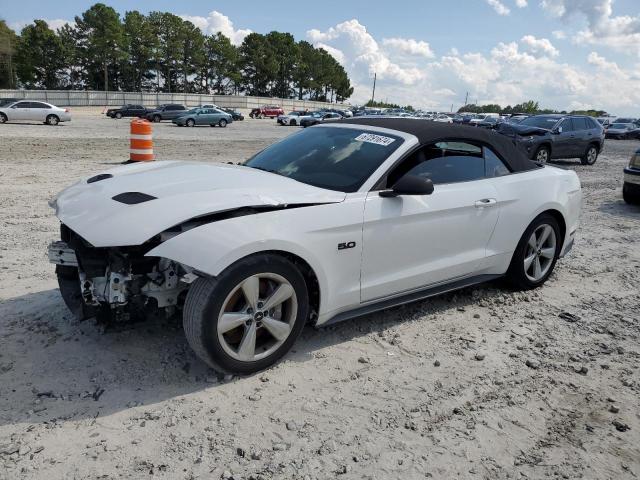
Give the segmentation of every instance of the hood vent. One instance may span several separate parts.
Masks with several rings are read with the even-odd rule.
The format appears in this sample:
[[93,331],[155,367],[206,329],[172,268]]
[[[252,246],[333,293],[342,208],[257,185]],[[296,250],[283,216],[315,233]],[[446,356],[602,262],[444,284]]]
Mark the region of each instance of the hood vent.
[[112,174],[101,174],[97,175],[88,179],[87,182],[88,184],[93,183],[110,178],[114,177],[113,176]]
[[158,198],[141,192],[125,192],[114,196],[112,199],[121,203],[129,205],[133,205],[143,203]]

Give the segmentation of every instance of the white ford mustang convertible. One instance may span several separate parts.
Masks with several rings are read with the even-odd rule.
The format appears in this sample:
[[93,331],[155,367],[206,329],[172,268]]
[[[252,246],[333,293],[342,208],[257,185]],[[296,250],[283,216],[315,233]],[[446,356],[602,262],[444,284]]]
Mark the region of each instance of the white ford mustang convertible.
[[64,190],[50,202],[61,222],[61,239],[49,245],[49,257],[55,266],[63,299],[77,317],[124,321],[159,312],[182,313],[185,335],[198,356],[219,371],[246,374],[271,366],[291,348],[305,324],[324,325],[504,276],[517,288],[530,289],[544,284],[558,259],[571,250],[580,214],[581,186],[575,172],[529,162],[507,137],[482,129],[410,119],[368,118],[345,120],[300,131],[263,150],[242,165],[210,164],[166,161],[122,166],[83,180]]

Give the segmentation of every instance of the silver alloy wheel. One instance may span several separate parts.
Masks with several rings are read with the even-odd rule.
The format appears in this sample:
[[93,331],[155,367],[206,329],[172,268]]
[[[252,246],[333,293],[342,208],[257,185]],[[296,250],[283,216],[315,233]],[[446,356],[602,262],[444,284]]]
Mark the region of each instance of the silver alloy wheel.
[[187,126],[190,127],[196,126],[195,125],[195,121],[192,119],[188,119],[186,123]]
[[274,273],[261,273],[246,278],[233,288],[225,300],[218,318],[217,331],[220,344],[226,353],[236,360],[246,362],[257,361],[267,357],[276,351],[288,338],[294,325],[298,309],[297,297],[293,286],[283,277]]
[[591,164],[595,163],[595,162],[597,158],[597,149],[593,146],[591,146],[588,150],[586,155],[587,159],[587,163],[591,165]]
[[547,163],[549,155],[549,151],[545,148],[540,148],[536,155],[536,161],[537,161],[541,163]]
[[538,282],[547,274],[555,258],[557,241],[555,231],[549,224],[542,224],[535,229],[528,241],[526,251],[525,249],[524,268],[525,274],[528,279],[533,282]]
[[47,123],[50,125],[54,126],[58,124],[59,122],[59,120],[57,116],[53,115],[49,115],[47,118]]

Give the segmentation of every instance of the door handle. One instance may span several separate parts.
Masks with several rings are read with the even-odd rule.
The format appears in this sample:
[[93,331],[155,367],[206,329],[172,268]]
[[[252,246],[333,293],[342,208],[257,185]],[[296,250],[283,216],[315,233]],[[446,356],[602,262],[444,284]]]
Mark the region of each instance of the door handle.
[[497,200],[493,198],[486,198],[476,201],[475,204],[474,204],[476,208],[481,208],[494,206],[497,204]]

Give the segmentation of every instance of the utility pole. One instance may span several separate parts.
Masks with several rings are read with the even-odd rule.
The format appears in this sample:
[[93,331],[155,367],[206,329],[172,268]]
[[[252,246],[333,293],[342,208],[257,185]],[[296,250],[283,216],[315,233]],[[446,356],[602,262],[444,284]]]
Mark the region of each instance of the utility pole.
[[11,35],[9,34],[7,35],[8,39],[8,63],[9,83],[9,87],[12,88],[14,87],[13,80],[14,80],[12,64],[12,56]]
[[468,103],[468,101],[469,93],[467,90],[464,104],[465,107]]
[[377,72],[374,72],[374,78],[373,87],[372,98],[371,103],[372,101],[372,106],[373,106],[375,99],[375,92],[377,76]]

